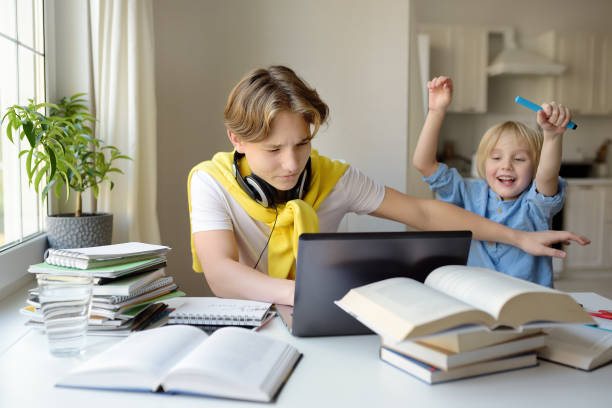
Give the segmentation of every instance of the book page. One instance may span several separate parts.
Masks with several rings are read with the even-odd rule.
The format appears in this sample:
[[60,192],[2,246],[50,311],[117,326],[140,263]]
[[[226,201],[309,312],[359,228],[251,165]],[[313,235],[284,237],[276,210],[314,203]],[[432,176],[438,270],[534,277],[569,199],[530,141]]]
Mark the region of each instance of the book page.
[[60,385],[77,386],[87,386],[95,388],[136,389],[146,388],[155,390],[159,384],[159,380],[165,375],[169,368],[208,337],[206,333],[196,328],[188,326],[166,326],[159,328],[135,333],[102,353],[95,356],[78,367],[65,378],[59,382]]
[[483,268],[455,265],[450,265],[438,268],[431,272],[425,281],[425,285],[438,290],[488,313],[498,319],[503,306],[513,297],[526,293],[558,293],[558,291],[526,281],[511,277],[502,273]]
[[548,334],[549,338],[547,342],[548,347],[539,353],[543,358],[587,370],[589,370],[606,363],[612,359],[612,333],[601,329],[580,325],[567,325],[567,326],[550,329],[545,330]]
[[407,336],[412,337],[434,333],[464,324],[478,324],[489,325],[494,322],[492,317],[468,304],[452,297],[412,279],[406,278],[392,278],[353,289],[337,303],[341,308],[355,316],[373,331],[399,341],[403,340]]
[[169,391],[178,390],[233,398],[266,400],[280,384],[300,354],[293,347],[286,343],[243,328],[226,327],[216,331],[203,343],[182,359],[180,363],[173,367],[167,378],[163,380],[164,390]]

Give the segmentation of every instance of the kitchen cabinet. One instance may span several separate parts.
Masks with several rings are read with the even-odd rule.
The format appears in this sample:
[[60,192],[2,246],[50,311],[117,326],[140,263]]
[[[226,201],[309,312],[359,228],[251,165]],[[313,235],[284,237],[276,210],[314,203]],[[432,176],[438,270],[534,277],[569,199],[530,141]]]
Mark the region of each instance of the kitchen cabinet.
[[574,114],[607,115],[612,114],[612,34],[605,33],[549,31],[541,35],[537,41],[540,53],[566,66],[566,70],[559,76],[545,79],[546,83],[541,100],[554,100],[570,106]]
[[429,24],[419,24],[418,33],[429,35],[430,51],[430,79],[436,76],[444,75],[452,78],[454,86],[453,99],[448,109],[449,112],[463,112],[484,113],[487,109],[487,76],[486,69],[488,61],[488,29],[484,27]]
[[570,270],[599,269],[612,269],[612,179],[589,179],[573,180],[569,179],[564,212],[563,229],[587,236],[592,241],[590,245],[584,246],[573,244],[563,248],[567,253],[565,260],[565,268]]

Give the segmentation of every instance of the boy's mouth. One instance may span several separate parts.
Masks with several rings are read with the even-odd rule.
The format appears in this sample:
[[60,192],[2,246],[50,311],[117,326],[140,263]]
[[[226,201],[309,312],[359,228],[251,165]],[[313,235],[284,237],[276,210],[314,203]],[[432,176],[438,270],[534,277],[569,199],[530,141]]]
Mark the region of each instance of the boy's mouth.
[[516,179],[516,178],[511,176],[507,176],[503,175],[505,176],[498,176],[497,179],[500,183],[506,186],[509,186],[513,184]]

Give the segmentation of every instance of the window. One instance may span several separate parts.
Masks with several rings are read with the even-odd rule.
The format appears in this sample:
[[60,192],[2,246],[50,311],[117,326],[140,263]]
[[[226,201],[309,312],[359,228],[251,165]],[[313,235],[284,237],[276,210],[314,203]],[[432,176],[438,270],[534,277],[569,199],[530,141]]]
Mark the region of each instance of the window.
[[[0,55],[2,59],[0,66],[0,113],[4,114],[7,107],[16,104],[26,105],[31,98],[37,103],[45,101],[45,62],[43,8],[43,0],[0,0]],[[43,204],[36,195],[33,188],[29,187],[23,164],[18,157],[21,142],[18,137],[14,137],[15,144],[11,143],[5,134],[5,125],[0,128],[0,251],[4,250],[40,233],[44,229]]]

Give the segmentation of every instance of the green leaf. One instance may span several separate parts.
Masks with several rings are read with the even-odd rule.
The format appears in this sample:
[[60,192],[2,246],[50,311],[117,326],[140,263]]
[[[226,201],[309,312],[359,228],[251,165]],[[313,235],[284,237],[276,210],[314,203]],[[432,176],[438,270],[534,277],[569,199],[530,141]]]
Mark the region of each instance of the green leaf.
[[60,161],[74,173],[74,175],[77,179],[79,184],[82,183],[82,178],[80,174],[74,166],[63,158],[60,158]]
[[50,165],[50,173],[49,178],[52,179],[54,178],[56,170],[56,157],[55,153],[52,149],[47,146],[45,146],[45,150],[46,150],[49,157]]
[[29,181],[31,182],[33,173],[32,164],[32,158],[34,151],[34,149],[30,149],[32,150],[29,150],[26,160],[26,170]]
[[[57,198],[60,198],[61,188],[64,183],[62,183],[58,182],[55,186],[55,194]],[[55,181],[56,179],[52,180]]]
[[9,139],[11,143],[15,143],[13,141],[12,128],[12,123],[8,123],[6,127],[6,130],[7,136]]
[[[43,202],[47,197],[49,189],[56,183],[56,179],[52,179],[51,181],[47,183],[41,193],[41,198]],[[61,189],[61,185],[59,184],[57,184],[56,189],[56,194],[59,198],[58,190],[57,192],[57,187],[60,187]]]
[[35,147],[36,139],[33,130],[33,124],[34,123],[26,121],[22,122],[22,127],[31,147],[33,148]]
[[36,174],[34,181],[34,187],[36,192],[38,193],[39,189],[39,185],[42,178],[46,173],[47,169],[49,168],[49,164],[45,164]]

